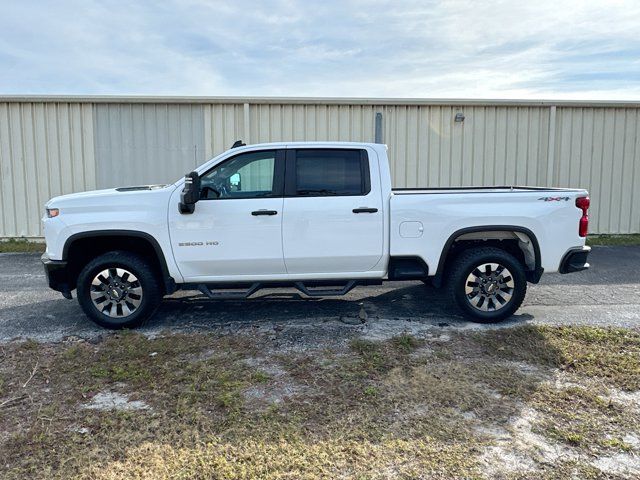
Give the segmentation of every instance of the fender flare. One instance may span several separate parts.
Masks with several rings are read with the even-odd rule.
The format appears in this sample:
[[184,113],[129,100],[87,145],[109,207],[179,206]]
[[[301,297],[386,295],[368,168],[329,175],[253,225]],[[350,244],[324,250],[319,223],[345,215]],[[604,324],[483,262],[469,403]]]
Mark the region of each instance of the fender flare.
[[445,244],[441,253],[436,273],[432,281],[434,285],[438,287],[442,285],[445,265],[448,254],[453,244],[457,238],[465,234],[486,231],[507,231],[523,233],[528,236],[532,244],[534,250],[535,264],[535,268],[527,272],[527,280],[532,283],[538,283],[544,271],[541,265],[541,254],[538,240],[534,233],[526,227],[510,225],[483,225],[463,228],[456,231],[450,235]]
[[72,235],[67,238],[63,247],[62,256],[62,260],[68,260],[68,254],[72,244],[77,240],[88,238],[108,236],[131,237],[140,238],[149,242],[152,246],[156,255],[161,271],[163,283],[167,294],[175,292],[177,288],[175,280],[170,276],[165,256],[157,240],[151,235],[145,232],[133,230],[108,229],[106,230],[93,230],[77,233]]

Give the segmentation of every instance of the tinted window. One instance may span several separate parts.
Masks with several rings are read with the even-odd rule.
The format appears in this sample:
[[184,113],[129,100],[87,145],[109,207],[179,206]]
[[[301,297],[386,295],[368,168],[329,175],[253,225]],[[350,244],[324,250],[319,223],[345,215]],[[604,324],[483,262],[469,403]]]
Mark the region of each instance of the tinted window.
[[326,150],[302,149],[296,151],[296,194],[301,196],[308,195],[312,196],[319,195],[361,195],[365,193],[365,171],[360,150]]
[[276,151],[263,151],[261,152],[253,152],[239,155],[214,168],[201,177],[201,199],[234,198],[253,198],[269,196],[273,194],[274,170]]

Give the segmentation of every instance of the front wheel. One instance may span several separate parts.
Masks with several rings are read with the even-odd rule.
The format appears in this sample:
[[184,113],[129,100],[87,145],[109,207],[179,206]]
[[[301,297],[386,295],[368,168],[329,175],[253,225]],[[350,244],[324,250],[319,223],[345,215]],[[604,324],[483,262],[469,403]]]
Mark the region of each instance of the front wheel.
[[133,328],[138,326],[151,317],[161,302],[162,294],[155,272],[142,257],[125,251],[112,251],[99,256],[88,263],[79,274],[77,284],[77,295],[79,303],[87,316],[100,326],[111,329]]
[[500,321],[512,315],[520,306],[525,297],[527,284],[525,271],[522,264],[512,255],[501,249],[488,247],[464,251],[455,259],[448,281],[450,291],[454,299],[465,315],[473,321],[480,323],[491,323]]

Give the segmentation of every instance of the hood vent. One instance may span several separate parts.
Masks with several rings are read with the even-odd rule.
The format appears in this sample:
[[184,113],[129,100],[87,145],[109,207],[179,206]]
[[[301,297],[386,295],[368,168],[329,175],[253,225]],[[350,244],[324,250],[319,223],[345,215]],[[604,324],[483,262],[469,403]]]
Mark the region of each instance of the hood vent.
[[121,192],[138,191],[153,190],[165,188],[168,184],[158,184],[156,185],[133,186],[126,187],[122,187],[116,188],[116,191]]

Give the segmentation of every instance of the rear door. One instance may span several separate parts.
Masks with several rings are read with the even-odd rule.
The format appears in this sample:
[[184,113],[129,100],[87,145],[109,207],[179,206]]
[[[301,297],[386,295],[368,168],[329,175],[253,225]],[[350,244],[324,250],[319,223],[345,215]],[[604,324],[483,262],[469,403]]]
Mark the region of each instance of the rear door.
[[374,269],[383,255],[383,207],[377,163],[371,161],[366,149],[299,148],[287,150],[285,192],[283,211],[283,250],[287,274],[298,274],[367,272]]

